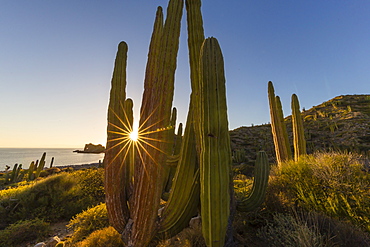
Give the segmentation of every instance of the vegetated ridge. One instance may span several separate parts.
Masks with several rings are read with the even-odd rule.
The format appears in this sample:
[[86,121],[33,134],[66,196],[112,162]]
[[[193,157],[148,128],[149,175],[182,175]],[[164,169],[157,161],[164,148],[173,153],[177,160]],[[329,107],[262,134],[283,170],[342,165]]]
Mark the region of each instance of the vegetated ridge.
[[[344,151],[357,152],[363,154],[369,154],[370,148],[370,95],[341,95],[314,107],[308,110],[302,110],[302,115],[307,145],[307,151],[309,154],[319,150],[322,151]],[[230,131],[231,145],[233,152],[240,150],[246,153],[246,163],[253,165],[257,151],[264,150],[268,154],[270,161],[274,161],[275,157],[274,146],[272,137],[270,124],[266,124],[248,127],[240,127]],[[291,115],[284,117],[292,149],[292,126]]]

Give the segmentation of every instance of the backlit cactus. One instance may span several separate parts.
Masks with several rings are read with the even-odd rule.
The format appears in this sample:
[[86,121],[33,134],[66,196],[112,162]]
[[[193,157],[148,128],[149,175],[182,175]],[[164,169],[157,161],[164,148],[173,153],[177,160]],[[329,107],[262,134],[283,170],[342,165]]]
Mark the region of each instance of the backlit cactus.
[[294,159],[297,161],[300,155],[304,155],[307,154],[306,147],[306,142],[304,134],[304,130],[302,118],[298,98],[296,94],[293,94],[291,99],[292,117],[293,138],[294,154]]
[[268,95],[270,110],[271,126],[273,138],[275,149],[276,157],[278,164],[280,164],[285,161],[291,159],[292,155],[291,156],[291,151],[288,139],[288,135],[285,126],[280,98],[277,96],[275,96],[274,88],[272,83],[270,80],[268,83]]
[[[127,45],[123,42],[119,45],[113,74],[108,113],[108,127],[107,150],[104,158],[106,201],[109,220],[116,230],[122,234],[122,238],[126,246],[145,246],[154,245],[156,241],[174,236],[187,226],[192,217],[196,216],[201,204],[202,231],[208,246],[224,246],[226,233],[231,221],[233,190],[231,175],[231,151],[228,126],[223,58],[218,42],[215,38],[204,39],[203,24],[200,8],[201,4],[200,0],[186,0],[189,55],[192,91],[187,119],[183,137],[181,124],[176,136],[174,130],[176,122],[176,109],[172,108],[174,89],[174,79],[183,5],[183,0],[169,0],[166,20],[164,24],[162,8],[158,7],[149,49],[142,102],[140,111],[139,138],[137,142],[130,141],[128,137],[133,125],[132,101],[126,98],[125,88],[126,84],[126,73]],[[262,203],[269,173],[264,170],[256,180],[256,193],[252,194],[248,200],[254,200],[254,208]],[[160,209],[160,197],[168,199],[165,205]],[[176,169],[173,180],[170,169]]]

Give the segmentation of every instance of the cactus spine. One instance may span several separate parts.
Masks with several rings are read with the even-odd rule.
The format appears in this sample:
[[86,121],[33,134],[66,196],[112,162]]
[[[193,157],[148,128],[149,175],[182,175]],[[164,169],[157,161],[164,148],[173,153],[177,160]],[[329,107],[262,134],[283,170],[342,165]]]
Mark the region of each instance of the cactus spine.
[[296,94],[293,94],[292,97],[291,101],[292,115],[293,137],[294,149],[294,159],[297,161],[300,155],[304,155],[307,154],[306,149],[306,142],[304,134],[304,130],[302,118],[298,98]]
[[280,164],[285,161],[291,159],[291,152],[289,143],[288,136],[285,125],[283,115],[280,99],[278,96],[275,96],[274,88],[272,83],[270,80],[268,83],[268,95],[270,110],[271,126],[274,143],[276,156],[278,164]]

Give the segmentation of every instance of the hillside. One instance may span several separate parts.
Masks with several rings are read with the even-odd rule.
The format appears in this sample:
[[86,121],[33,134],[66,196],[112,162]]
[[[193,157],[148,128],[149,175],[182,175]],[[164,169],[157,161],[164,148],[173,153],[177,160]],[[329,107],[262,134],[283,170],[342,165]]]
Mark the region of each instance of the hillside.
[[[315,106],[308,110],[303,110],[302,113],[304,121],[304,125],[307,144],[307,148],[308,154],[318,150],[345,150],[368,154],[370,149],[370,95],[342,95],[334,98],[319,105]],[[247,157],[251,162],[255,159],[255,155],[257,151],[263,150],[267,152],[271,161],[275,159],[274,148],[272,137],[270,124],[248,127],[241,127],[234,130],[230,131],[232,150],[245,150]],[[290,141],[292,142],[292,134],[291,115],[285,118]]]

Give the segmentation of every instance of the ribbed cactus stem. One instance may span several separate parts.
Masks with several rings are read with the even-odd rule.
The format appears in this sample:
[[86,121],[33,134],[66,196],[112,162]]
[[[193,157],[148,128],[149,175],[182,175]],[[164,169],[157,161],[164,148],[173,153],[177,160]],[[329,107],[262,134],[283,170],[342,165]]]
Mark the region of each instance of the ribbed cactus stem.
[[44,152],[39,162],[39,165],[38,165],[36,170],[35,177],[38,178],[41,172],[44,168],[45,164],[46,153]]
[[[124,186],[126,190],[126,200],[130,198],[133,192],[134,176],[134,170],[135,156],[136,152],[134,143],[132,140],[128,140],[125,144],[125,148],[123,160],[123,165],[122,169],[124,169]],[[130,132],[130,134],[133,130],[133,124],[134,120],[133,113],[133,103],[132,99],[129,98],[125,100],[124,105],[125,124]]]
[[209,38],[204,41],[201,51],[199,63],[199,78],[200,88],[198,103],[200,107],[200,111],[199,118],[194,114],[194,121],[199,125],[201,153],[200,154],[200,175],[201,191],[200,195],[201,203],[202,225],[202,230],[207,246],[224,246],[226,233],[230,211],[230,193],[229,188],[231,157],[230,139],[229,135],[227,111],[225,82],[223,57],[217,39],[213,38]]
[[182,141],[181,149],[178,163],[172,186],[167,204],[165,206],[161,215],[162,217],[160,224],[161,228],[159,232],[161,238],[167,238],[173,236],[181,231],[183,228],[187,226],[191,218],[196,212],[199,202],[199,172],[198,168],[195,136],[194,129],[192,125],[192,114],[191,107],[190,105],[184,135]]
[[9,182],[12,183],[14,182],[16,178],[16,174],[18,169],[18,164],[15,164],[11,173],[10,179]]
[[276,99],[276,103],[278,114],[278,118],[281,124],[280,124],[282,131],[282,137],[285,144],[284,147],[284,152],[286,152],[287,160],[292,159],[292,155],[291,148],[290,144],[287,130],[284,117],[282,105],[279,95],[274,98]]
[[[157,44],[150,43],[155,47],[159,47],[159,51],[155,66],[153,65],[154,73],[151,81],[145,81],[143,98],[140,113],[140,127],[145,129],[149,128],[154,132],[147,136],[147,142],[142,143],[141,148],[146,152],[142,151],[140,158],[135,164],[135,171],[134,184],[135,188],[133,196],[134,200],[131,216],[133,220],[132,232],[130,238],[133,246],[147,246],[156,234],[157,226],[158,211],[160,204],[160,200],[164,187],[166,177],[165,170],[165,164],[168,156],[171,152],[173,140],[171,140],[171,136],[172,128],[169,128],[171,116],[174,91],[174,81],[177,62],[177,56],[179,45],[180,28],[183,8],[183,0],[170,0],[167,9],[167,14],[165,23],[161,32],[160,43],[156,39]],[[165,131],[153,131],[157,129]]]
[[34,179],[34,175],[35,163],[36,162],[32,161],[29,167],[28,172],[28,180],[32,180]]
[[285,161],[291,158],[291,154],[290,147],[288,144],[288,138],[284,121],[281,105],[279,98],[276,98],[273,85],[270,80],[268,83],[268,95],[270,110],[271,127],[273,138],[275,149],[276,157],[278,164],[280,164]]
[[270,167],[266,153],[261,151],[257,154],[257,158],[255,163],[254,174],[254,181],[250,195],[246,198],[242,200],[237,203],[237,210],[245,212],[249,212],[254,210],[260,206],[263,203],[265,196],[268,183]]
[[307,154],[306,147],[306,139],[305,141],[303,122],[301,114],[300,107],[297,95],[293,93],[292,98],[291,104],[292,112],[292,120],[294,151],[294,158],[297,162],[299,156]]
[[127,55],[128,48],[126,42],[121,42],[118,47],[111,84],[110,99],[108,109],[108,116],[107,139],[106,150],[104,159],[105,177],[105,188],[107,212],[110,223],[118,232],[122,233],[124,230],[129,217],[126,189],[121,188],[127,175],[122,167],[123,157],[125,153],[124,144],[120,141],[125,131],[128,135],[129,129],[123,124],[126,119],[123,108],[126,97],[126,77]]

